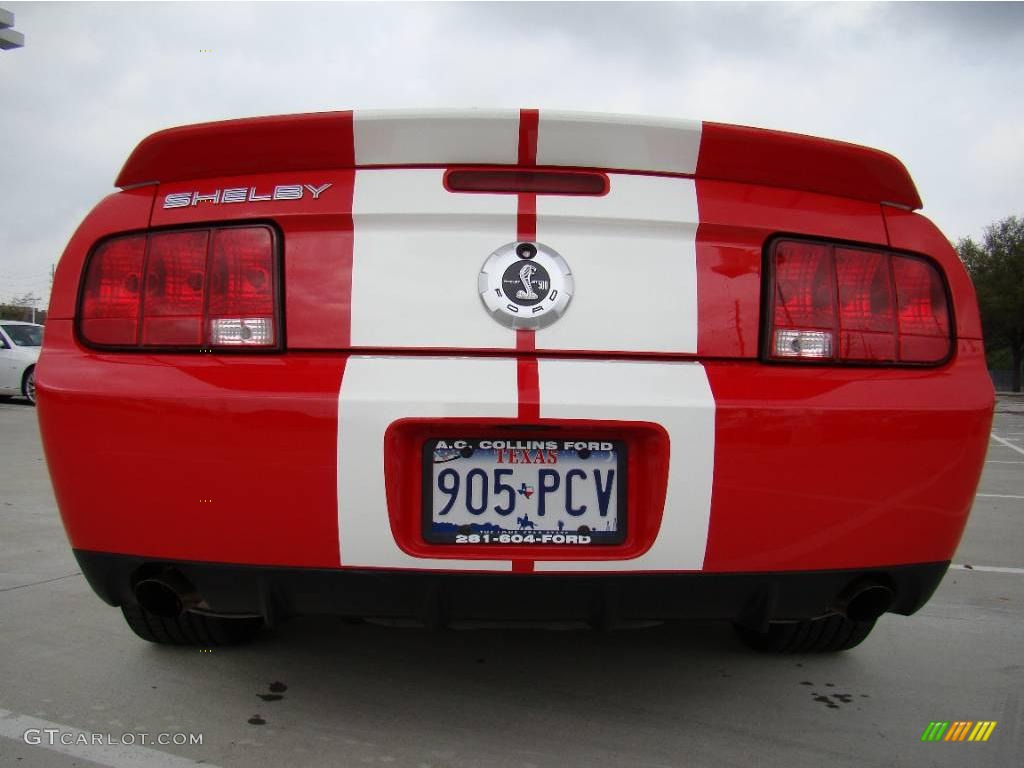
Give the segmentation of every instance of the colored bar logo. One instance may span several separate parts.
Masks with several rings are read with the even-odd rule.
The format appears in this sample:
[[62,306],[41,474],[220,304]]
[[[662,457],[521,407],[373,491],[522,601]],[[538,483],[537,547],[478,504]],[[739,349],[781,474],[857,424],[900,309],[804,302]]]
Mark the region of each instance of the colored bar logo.
[[921,736],[921,742],[951,741],[960,742],[964,741],[983,742],[988,740],[997,724],[997,721],[931,721]]

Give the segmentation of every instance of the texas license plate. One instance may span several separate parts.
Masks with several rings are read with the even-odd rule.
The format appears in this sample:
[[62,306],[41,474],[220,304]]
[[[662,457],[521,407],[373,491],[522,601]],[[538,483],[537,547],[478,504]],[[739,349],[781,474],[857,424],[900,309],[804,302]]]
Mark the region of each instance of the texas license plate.
[[620,544],[625,540],[626,503],[625,444],[620,441],[573,439],[507,439],[447,438],[426,440],[423,451],[424,506],[423,527],[424,539],[429,543],[467,545],[518,544],[540,546],[578,546]]

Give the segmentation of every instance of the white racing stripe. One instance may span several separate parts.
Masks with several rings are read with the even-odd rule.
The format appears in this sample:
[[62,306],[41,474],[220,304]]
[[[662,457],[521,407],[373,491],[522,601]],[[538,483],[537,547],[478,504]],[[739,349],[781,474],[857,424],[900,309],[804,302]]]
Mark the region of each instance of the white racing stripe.
[[[517,196],[447,193],[441,169],[365,169],[355,172],[351,336],[354,348],[515,349],[516,335],[488,317],[476,289],[476,277],[487,255],[517,236]],[[603,197],[537,196],[537,237],[568,259],[577,287],[566,316],[534,336],[537,350],[697,352],[696,228],[699,220],[693,179],[610,174],[611,190]],[[354,356],[349,358],[339,395],[338,438],[339,548],[343,566],[453,570],[511,570],[511,562],[413,558],[395,544],[386,508],[382,441],[388,425],[402,418],[517,417],[517,367],[515,359]],[[707,540],[714,457],[714,400],[703,366],[690,362],[539,360],[540,417],[654,422],[666,428],[672,444],[666,508],[658,538],[647,553],[630,561],[536,562],[536,570],[699,570],[702,566]],[[537,163],[694,173],[700,141],[700,122],[603,118],[541,111],[538,138]],[[409,113],[407,120],[377,122],[374,112],[355,114],[357,163],[516,163],[518,155],[518,113],[480,113],[472,127],[453,113],[448,120]]]
[[1017,446],[997,435],[991,432],[991,438],[999,443],[1004,446],[1024,455],[1024,448]]
[[707,543],[713,475],[715,436],[715,403],[704,367],[697,363],[670,363],[541,359],[539,363],[541,418],[596,419],[652,422],[664,426],[670,438],[670,462],[666,503],[659,534],[649,552],[631,560],[559,561],[536,561],[536,571],[614,571],[701,570]]
[[516,164],[518,156],[519,110],[425,110],[389,111],[355,110],[353,120],[355,157],[357,165],[435,165],[473,163],[500,164]]
[[[518,408],[516,360],[508,358],[407,357],[352,356],[346,364],[339,401],[338,472],[339,541],[341,564],[350,567],[411,568],[433,570],[511,570],[511,562],[417,558],[403,552],[396,544],[388,516],[383,461],[383,437],[389,425],[403,418],[491,417],[515,419]],[[699,363],[565,360],[539,360],[540,418],[633,421],[659,424],[667,431],[670,442],[670,463],[665,511],[657,538],[648,552],[630,560],[584,561],[536,561],[536,571],[614,571],[701,570],[707,542],[713,474],[715,404],[705,370]]]
[[698,216],[695,182],[690,179],[611,174],[609,193],[602,197],[537,196],[537,240],[553,247],[567,260],[574,275],[576,290],[564,317],[536,334],[537,349],[695,353],[697,345],[696,235]]
[[338,488],[340,557],[343,566],[456,570],[511,570],[511,562],[415,558],[403,552],[397,545],[390,526],[384,483],[383,442],[386,429],[394,422],[403,418],[496,417],[515,419],[518,409],[516,360],[510,358],[394,357],[353,356],[348,360],[342,379],[338,419]]
[[[23,715],[0,709],[0,736],[34,748],[49,750],[111,768],[194,768],[201,765],[205,768],[217,768],[210,763],[177,756],[144,746],[132,745],[61,743],[61,736],[68,741],[92,741],[93,733],[70,726]],[[26,744],[25,737],[26,731],[40,731],[40,744]],[[52,745],[46,730],[56,731]]]
[[606,114],[602,115],[544,110],[540,110],[537,153],[537,164],[683,173],[694,174],[700,149],[702,125],[701,121]]
[[[444,188],[442,169],[394,169],[361,169],[356,172],[353,206],[354,229],[351,304],[351,341],[355,348],[470,349],[515,349],[516,335],[488,316],[475,281],[488,254],[516,239],[518,198],[514,195],[451,193]],[[604,197],[541,195],[536,197],[536,237],[566,258],[575,277],[576,291],[563,319],[535,334],[536,349],[695,354],[697,343],[696,235],[698,216],[695,182],[691,179],[610,173],[610,190]],[[699,145],[699,126],[654,123],[639,130],[634,122],[593,123],[584,116],[546,118],[542,111],[538,142],[551,148],[559,144],[559,131],[566,127],[601,136],[609,152],[649,152],[652,167],[685,170],[690,160],[671,160],[672,151],[689,152],[687,141],[695,137]],[[518,140],[518,119],[501,122],[502,130],[488,130],[478,139],[500,153],[515,153]],[[431,144],[436,119],[409,123],[430,127],[422,141]],[[404,122],[382,121],[378,129],[399,130]],[[628,167],[646,167],[640,157],[625,163]],[[376,136],[371,120],[363,123],[368,136]],[[645,130],[663,138],[639,141]],[[574,163],[551,157],[537,161]],[[573,143],[586,144],[578,135]]]
[[486,257],[500,246],[515,240],[517,201],[516,195],[452,194],[443,187],[441,169],[357,170],[353,206],[354,231],[351,306],[351,342],[356,347],[467,348],[515,348],[515,334],[489,317],[479,295],[476,281]]

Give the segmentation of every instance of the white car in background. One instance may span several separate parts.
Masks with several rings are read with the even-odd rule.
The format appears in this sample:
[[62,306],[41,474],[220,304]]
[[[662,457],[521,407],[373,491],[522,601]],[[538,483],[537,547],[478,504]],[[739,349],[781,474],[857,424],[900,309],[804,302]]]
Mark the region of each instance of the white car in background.
[[41,350],[44,326],[27,322],[8,320],[0,320],[0,396],[22,395],[34,405],[36,400],[35,391],[35,366]]

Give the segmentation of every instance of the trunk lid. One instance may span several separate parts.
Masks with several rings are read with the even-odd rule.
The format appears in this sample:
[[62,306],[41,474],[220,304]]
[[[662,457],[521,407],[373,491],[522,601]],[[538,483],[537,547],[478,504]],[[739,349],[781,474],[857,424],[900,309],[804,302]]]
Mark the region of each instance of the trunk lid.
[[[898,160],[877,150],[797,135],[692,121],[554,112],[477,110],[457,112],[342,112],[230,121],[165,130],[145,139],[131,155],[116,182],[122,187],[158,183],[152,226],[167,226],[226,220],[269,219],[283,231],[288,348],[499,352],[511,350],[586,354],[751,357],[757,354],[761,248],[774,231],[802,232],[885,243],[880,203],[919,207],[915,186]],[[456,191],[446,182],[449,172],[505,169],[601,174],[606,180],[600,194]],[[493,257],[526,241],[544,252],[534,261]],[[549,313],[545,298],[557,295],[563,306]],[[740,222],[729,210],[733,200],[748,218]]]

